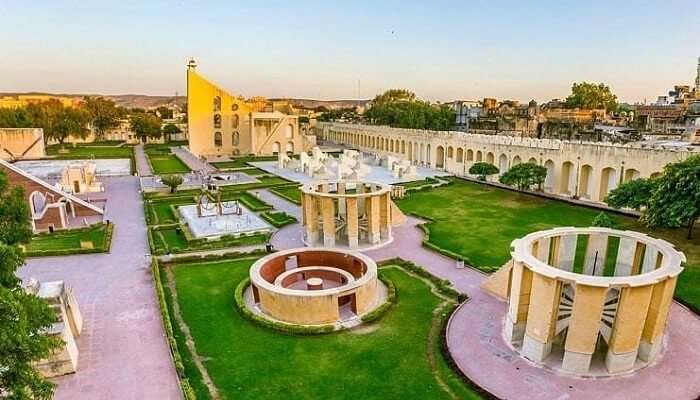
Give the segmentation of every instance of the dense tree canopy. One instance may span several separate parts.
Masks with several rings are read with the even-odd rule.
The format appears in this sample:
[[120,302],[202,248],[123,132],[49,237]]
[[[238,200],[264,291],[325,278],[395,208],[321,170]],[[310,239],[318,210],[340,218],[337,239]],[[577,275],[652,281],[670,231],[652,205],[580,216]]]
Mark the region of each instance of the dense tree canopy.
[[654,179],[645,179],[642,178],[629,181],[622,184],[610,192],[604,201],[613,208],[631,208],[638,211],[648,206],[653,192],[659,183]]
[[565,106],[569,108],[596,109],[605,109],[608,111],[613,111],[617,109],[618,105],[617,96],[613,94],[610,88],[606,85],[602,83],[598,84],[586,82],[573,83],[571,94],[566,99]]
[[24,291],[15,271],[24,264],[24,257],[17,244],[28,242],[31,235],[29,224],[29,211],[21,188],[11,188],[4,173],[0,172],[0,398],[17,399],[51,399],[54,385],[45,379],[33,367],[33,363],[47,357],[52,349],[60,345],[60,338],[50,337],[43,334],[55,320],[55,315],[46,302]]
[[131,115],[131,130],[134,132],[145,142],[147,138],[160,138],[163,132],[161,130],[162,120],[155,115],[150,113],[138,113]]
[[60,101],[53,99],[29,104],[27,106],[14,109],[0,109],[0,127],[11,128],[42,128],[46,139],[53,139],[61,143],[69,136],[80,138],[85,138],[88,134],[87,124],[89,120],[88,114],[83,108],[69,107],[64,106]]
[[85,97],[84,107],[88,113],[90,122],[98,137],[102,136],[105,132],[118,126],[120,119],[126,117],[126,111],[110,100],[102,97]]
[[170,140],[171,136],[182,132],[182,130],[175,125],[171,123],[167,123],[162,129],[162,131],[168,141]]
[[483,162],[475,162],[470,168],[468,172],[473,175],[478,175],[480,180],[484,181],[486,180],[486,176],[495,174],[499,173],[499,169],[491,163]]
[[547,171],[545,167],[532,163],[520,163],[512,167],[500,177],[500,182],[507,185],[515,186],[520,190],[526,190],[536,186],[541,186],[546,177]]
[[446,106],[435,106],[416,98],[415,94],[404,89],[391,89],[375,97],[370,108],[366,111],[365,116],[371,123],[381,125],[403,128],[441,130],[449,130],[455,125],[455,112]]

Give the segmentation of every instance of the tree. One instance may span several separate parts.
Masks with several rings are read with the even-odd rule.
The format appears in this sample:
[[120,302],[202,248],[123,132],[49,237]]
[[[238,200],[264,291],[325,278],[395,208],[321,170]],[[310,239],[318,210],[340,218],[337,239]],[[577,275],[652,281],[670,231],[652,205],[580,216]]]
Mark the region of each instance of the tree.
[[447,106],[434,106],[429,103],[417,99],[414,93],[403,89],[391,89],[377,96],[372,100],[371,107],[366,111],[365,116],[371,123],[381,125],[404,128],[416,129],[449,130],[455,124],[455,112]]
[[525,190],[529,189],[533,186],[541,186],[546,177],[547,171],[545,167],[532,163],[520,163],[512,167],[500,177],[500,182],[507,185],[515,186],[520,190]]
[[62,145],[67,137],[80,138],[86,138],[90,132],[86,127],[90,117],[84,109],[67,107],[63,109],[59,117],[58,121],[54,124],[52,133],[50,137],[56,140]]
[[88,134],[87,124],[89,121],[88,113],[82,108],[76,107],[65,107],[60,101],[53,99],[49,100],[30,104],[25,107],[14,109],[4,109],[0,111],[0,127],[11,127],[16,128],[29,127],[42,128],[46,139],[53,139],[62,144],[70,136],[81,138],[85,138]]
[[167,107],[165,106],[160,106],[156,108],[156,114],[162,119],[172,119],[173,117],[173,111]]
[[652,194],[658,184],[657,179],[645,179],[642,178],[629,181],[622,184],[610,192],[604,200],[610,206],[616,208],[630,208],[638,211],[644,208],[648,207]]
[[615,224],[613,220],[609,217],[607,213],[603,212],[598,213],[592,222],[592,226],[596,227],[615,228]]
[[175,125],[171,123],[169,123],[164,126],[162,130],[164,135],[165,135],[166,141],[170,141],[172,135],[178,134],[182,132],[182,130]]
[[21,282],[15,274],[16,270],[24,264],[24,257],[17,245],[28,241],[31,236],[29,223],[30,213],[22,189],[17,187],[11,188],[4,173],[0,172],[0,397],[12,399],[51,399],[53,392],[54,384],[44,379],[40,373],[34,369],[33,363],[45,358],[62,343],[60,338],[47,336],[43,333],[54,323],[56,317],[53,311],[45,301],[25,291],[21,286]]
[[147,138],[160,138],[162,134],[161,128],[162,122],[157,116],[149,113],[137,113],[131,115],[130,127],[132,131],[136,133],[141,139],[142,142],[146,142]]
[[642,219],[650,226],[678,227],[683,226],[688,226],[687,238],[691,239],[694,226],[696,221],[700,216],[700,155],[690,157],[683,161],[669,164],[664,168],[664,173],[658,180],[658,184],[653,191],[649,201],[647,209]]
[[484,181],[486,180],[486,176],[496,174],[500,171],[492,164],[484,162],[476,162],[470,167],[469,172],[470,174],[479,176],[479,180]]
[[112,101],[101,97],[85,97],[83,106],[89,115],[89,120],[98,138],[102,138],[106,131],[115,128],[119,125],[119,120],[125,116],[125,112]]
[[565,107],[570,108],[595,109],[605,109],[608,111],[614,111],[618,108],[617,96],[613,94],[610,88],[606,85],[602,83],[598,84],[585,82],[573,83],[571,93],[565,100]]
[[173,174],[171,175],[166,175],[161,177],[161,182],[167,186],[170,187],[170,193],[175,193],[176,190],[178,186],[180,186],[183,182],[183,178],[181,175]]
[[406,89],[389,89],[383,93],[376,96],[372,101],[372,106],[402,102],[412,102],[416,101],[416,97],[415,93],[410,91]]

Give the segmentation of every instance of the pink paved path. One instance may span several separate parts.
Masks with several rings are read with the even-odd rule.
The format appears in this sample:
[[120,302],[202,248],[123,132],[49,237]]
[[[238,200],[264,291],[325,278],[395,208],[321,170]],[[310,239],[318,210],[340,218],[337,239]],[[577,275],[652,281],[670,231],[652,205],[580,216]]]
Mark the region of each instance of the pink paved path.
[[[376,260],[400,257],[422,266],[435,275],[451,281],[456,288],[470,296],[470,300],[461,305],[452,318],[447,334],[448,341],[453,357],[462,371],[479,385],[500,398],[507,399],[545,399],[558,400],[591,399],[680,400],[697,398],[700,393],[700,380],[696,375],[700,360],[700,318],[684,307],[674,303],[667,331],[668,346],[663,355],[655,364],[629,376],[601,379],[581,379],[561,375],[537,366],[523,359],[509,347],[501,337],[501,323],[506,313],[506,303],[482,291],[479,286],[488,276],[471,268],[457,269],[454,260],[422,247],[423,233],[417,226],[422,221],[409,217],[406,224],[394,229],[394,241],[385,247],[365,252]],[[295,224],[282,228],[271,240],[277,249],[302,246],[300,224]],[[278,197],[277,202],[286,202],[285,208],[292,204]],[[274,199],[264,199],[276,206]]]
[[57,257],[36,258],[28,260],[27,265],[18,272],[22,278],[36,277],[42,280],[64,280],[74,288],[84,320],[84,330],[78,341],[80,355],[77,373],[58,378],[55,399],[180,399],[181,395],[162,327],[149,266],[146,231],[141,200],[138,190],[138,177],[104,178],[107,199],[107,218],[116,223],[111,253]]

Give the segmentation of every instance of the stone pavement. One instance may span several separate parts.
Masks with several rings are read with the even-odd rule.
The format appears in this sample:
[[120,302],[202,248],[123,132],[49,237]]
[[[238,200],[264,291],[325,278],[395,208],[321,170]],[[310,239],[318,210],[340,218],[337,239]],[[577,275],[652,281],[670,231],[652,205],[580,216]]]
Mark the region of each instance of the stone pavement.
[[207,173],[215,172],[216,168],[198,158],[186,149],[178,146],[179,147],[171,147],[171,152],[174,154],[183,162],[193,171],[201,171]]
[[77,373],[58,378],[55,399],[181,399],[181,394],[162,326],[147,255],[148,249],[142,203],[138,190],[138,178],[134,177],[104,178],[107,201],[105,217],[116,224],[110,253],[38,258],[29,259],[26,266],[17,271],[23,279],[34,277],[44,280],[63,280],[74,288],[84,320],[84,331],[77,341],[80,353]]
[[[522,358],[506,344],[501,335],[501,326],[506,310],[506,303],[482,291],[479,286],[488,276],[472,268],[457,269],[455,261],[421,246],[424,233],[416,226],[423,221],[409,216],[405,224],[393,229],[394,241],[386,246],[364,252],[377,261],[397,257],[411,261],[425,268],[438,277],[450,280],[457,289],[469,295],[470,300],[461,305],[452,317],[447,333],[448,345],[459,368],[474,382],[500,398],[507,399],[569,400],[578,399],[672,399],[676,400],[697,398],[700,393],[700,380],[696,378],[696,369],[700,362],[700,346],[696,345],[700,332],[700,317],[677,303],[673,305],[666,336],[667,346],[665,352],[655,364],[630,375],[610,378],[584,379],[561,375],[536,365]],[[301,227],[299,223],[283,227],[273,238],[273,244],[277,250],[301,246]],[[290,207],[299,207],[280,198]]]
[[139,144],[134,147],[134,153],[136,169],[138,176],[143,177],[148,176],[152,176],[153,174],[150,164],[145,153],[143,144]]

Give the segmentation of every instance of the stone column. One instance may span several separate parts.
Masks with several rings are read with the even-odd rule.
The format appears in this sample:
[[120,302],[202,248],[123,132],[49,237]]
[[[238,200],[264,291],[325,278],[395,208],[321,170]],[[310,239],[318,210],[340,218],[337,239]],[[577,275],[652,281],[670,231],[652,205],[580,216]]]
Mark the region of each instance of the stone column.
[[587,275],[593,275],[602,276],[604,271],[606,258],[608,237],[603,234],[590,234],[586,251],[583,273]]
[[380,228],[380,200],[378,196],[370,196],[366,205],[369,206],[367,211],[368,221],[368,236],[370,244],[376,244],[381,241]]
[[328,246],[330,247],[335,246],[335,208],[334,199],[329,197],[321,197],[321,210],[323,222],[323,240],[324,246]]
[[391,204],[390,193],[386,193],[385,195],[378,196],[380,204],[380,235],[383,240],[388,240],[391,234],[390,213],[391,215]]
[[606,365],[608,372],[613,373],[623,372],[633,369],[638,352],[642,331],[644,327],[651,298],[653,285],[638,287],[627,287],[621,288],[614,324],[608,346],[608,351],[606,355]]
[[359,243],[358,236],[358,202],[357,198],[353,197],[347,198],[346,229],[348,237],[349,249],[356,249]]
[[544,238],[537,241],[533,243],[533,249],[532,253],[537,259],[547,264],[549,260],[550,242],[550,238]]
[[577,241],[578,235],[567,235],[565,236],[561,236],[559,240],[558,264],[555,264],[559,269],[571,272],[573,269],[576,253]]
[[562,366],[563,370],[578,374],[588,373],[593,353],[595,352],[606,295],[608,288],[580,285],[576,285],[572,313],[569,323]]
[[637,243],[635,239],[623,237],[620,239],[615,267],[615,276],[630,276],[632,272],[632,267],[634,260]]
[[[345,215],[346,211],[346,199],[343,197],[339,196],[338,201],[338,214],[342,216]],[[346,191],[346,183],[344,182],[338,182],[337,185],[337,193],[340,195],[345,195]]]
[[668,318],[668,314],[673,300],[673,295],[677,278],[671,278],[657,283],[653,286],[651,298],[639,348],[639,358],[647,362],[651,361],[657,356],[661,349],[664,329]]
[[550,353],[557,319],[557,314],[561,293],[561,282],[555,279],[549,278],[539,274],[533,273],[531,298],[528,312],[526,330],[523,341],[522,354],[533,361],[538,362],[543,362]]
[[310,247],[318,244],[318,205],[316,196],[308,194],[303,194],[305,207],[304,212],[306,224],[305,226],[306,230],[306,241]]
[[532,272],[528,269],[524,267],[522,263],[514,262],[512,269],[511,286],[510,288],[508,310],[505,322],[505,335],[507,340],[516,346],[522,342],[525,331],[532,285]]
[[560,246],[561,238],[560,236],[555,236],[550,239],[550,248],[548,252],[548,259],[546,262],[550,265],[555,267],[559,265]]
[[646,250],[646,245],[641,242],[637,242],[635,248],[633,260],[631,268],[631,275],[635,275],[640,274],[643,261],[643,256]]

